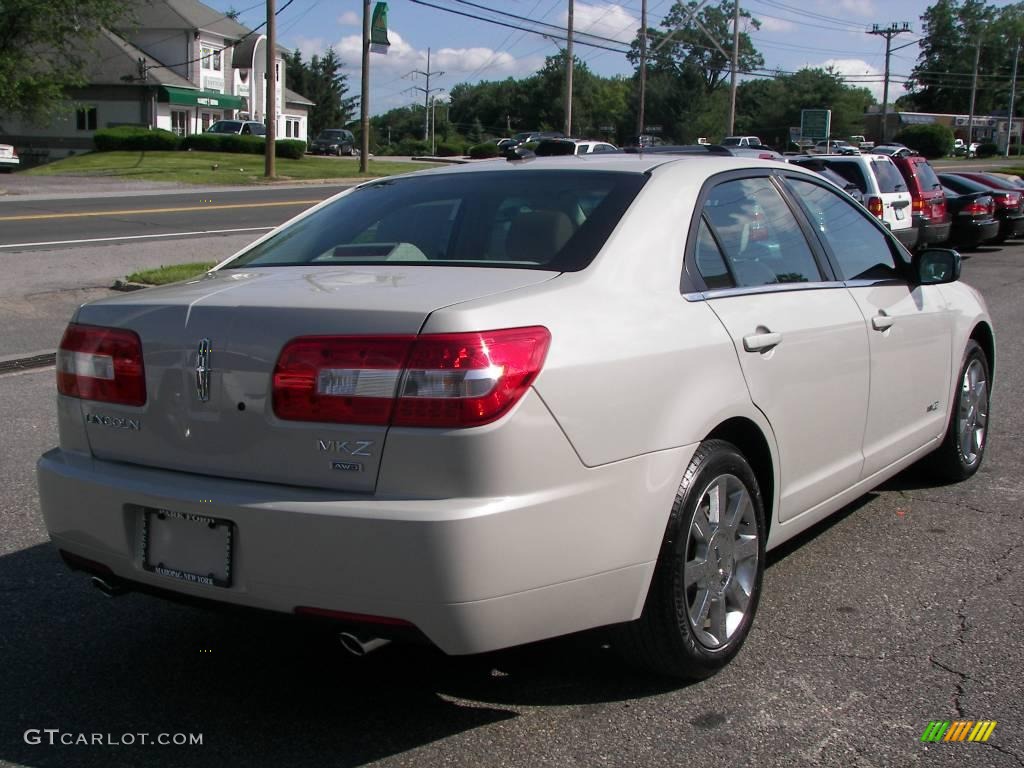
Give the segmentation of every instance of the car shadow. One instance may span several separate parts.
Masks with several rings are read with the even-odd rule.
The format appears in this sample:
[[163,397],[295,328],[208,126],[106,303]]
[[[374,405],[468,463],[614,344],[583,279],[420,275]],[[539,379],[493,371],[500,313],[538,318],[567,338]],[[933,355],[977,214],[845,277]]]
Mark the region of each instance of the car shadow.
[[[616,660],[601,630],[474,657],[448,657],[430,646],[391,645],[360,659],[343,652],[333,632],[286,616],[216,611],[174,604],[134,593],[110,600],[91,588],[84,574],[68,572],[48,543],[0,557],[0,599],[2,606],[0,697],[0,760],[37,767],[171,765],[219,768],[224,765],[357,766],[518,716],[509,705],[567,705],[635,699],[677,689],[682,685],[635,672]],[[24,734],[30,730],[59,729],[65,739],[94,734],[121,741],[123,734],[202,734],[202,746],[160,746],[136,744],[119,746],[49,745],[45,731],[35,745]]]

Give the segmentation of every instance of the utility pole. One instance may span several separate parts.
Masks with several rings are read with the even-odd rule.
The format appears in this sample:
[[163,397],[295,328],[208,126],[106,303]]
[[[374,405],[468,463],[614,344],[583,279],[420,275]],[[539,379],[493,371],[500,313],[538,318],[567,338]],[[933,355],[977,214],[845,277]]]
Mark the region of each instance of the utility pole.
[[426,81],[426,87],[413,86],[414,89],[421,91],[424,95],[425,116],[424,133],[424,141],[429,141],[430,137],[430,100],[432,92],[443,90],[442,88],[430,88],[430,81],[432,77],[438,77],[446,74],[442,71],[432,71],[430,67],[431,55],[431,49],[428,47],[427,60],[427,68],[425,72],[421,70],[415,70],[407,74],[410,75],[421,75],[425,77]]
[[740,7],[739,0],[734,0],[734,34],[732,60],[730,106],[730,112],[728,130],[727,135],[731,136],[734,135],[737,90],[738,65],[739,55],[739,35]]
[[[276,123],[276,98],[277,88],[276,65],[276,17],[275,0],[267,0],[266,6],[267,10],[266,101],[265,109],[266,121],[265,162],[265,176],[272,179],[275,175]],[[254,89],[259,84],[253,84]]]
[[568,5],[566,63],[566,70],[565,115],[564,133],[567,137],[572,135],[571,129],[572,119],[573,77],[574,57],[573,48],[574,26],[574,0],[569,0]]
[[973,141],[973,125],[977,84],[981,42],[981,33],[979,32],[976,43],[976,47],[970,101],[967,150],[969,157],[971,145]]
[[637,128],[636,132],[638,137],[644,134],[645,116],[646,68],[647,63],[646,59],[647,55],[647,0],[642,0],[641,9],[640,54],[639,89],[639,98]]
[[887,28],[877,24],[873,24],[871,29],[867,34],[885,37],[886,43],[882,115],[881,139],[883,143],[887,140],[888,130],[888,98],[890,71],[891,42],[894,37],[905,32],[911,32],[910,26],[908,22],[897,23],[893,22]]
[[360,173],[365,175],[368,171],[369,137],[369,88],[370,34],[371,19],[370,0],[363,0],[362,58],[360,113],[361,136],[360,143]]
[[1015,51],[1013,68],[1009,106],[1008,117],[1007,140],[1005,156],[1009,158],[1011,141],[1013,134],[1013,119],[1017,70],[1019,55],[1022,41],[1018,40]]

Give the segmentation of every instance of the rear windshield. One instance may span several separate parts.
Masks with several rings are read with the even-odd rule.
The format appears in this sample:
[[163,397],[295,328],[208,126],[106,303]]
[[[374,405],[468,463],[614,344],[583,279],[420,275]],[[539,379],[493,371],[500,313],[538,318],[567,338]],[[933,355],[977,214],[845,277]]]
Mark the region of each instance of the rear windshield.
[[642,173],[553,170],[491,171],[414,176],[381,180],[357,189],[290,226],[231,262],[226,268],[257,266],[401,264],[527,268],[574,272],[589,265],[647,179]]
[[951,188],[960,194],[967,194],[979,192],[990,193],[995,191],[988,187],[965,177],[953,176],[947,174],[942,176],[942,183]]
[[319,134],[318,138],[325,139],[342,139],[347,138],[347,131],[339,130],[325,130]]
[[905,181],[902,176],[891,161],[878,159],[870,161],[879,186],[879,193],[883,193],[904,192],[908,190]]
[[863,193],[867,192],[867,183],[863,172],[859,164],[855,162],[845,162],[825,161],[828,168],[841,176],[847,181],[853,184]]

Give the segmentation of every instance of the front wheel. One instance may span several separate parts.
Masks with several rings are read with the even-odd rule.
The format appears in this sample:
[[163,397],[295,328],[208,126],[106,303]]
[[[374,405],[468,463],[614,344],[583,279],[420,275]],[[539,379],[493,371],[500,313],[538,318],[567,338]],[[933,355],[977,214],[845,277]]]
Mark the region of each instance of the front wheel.
[[929,468],[938,481],[955,482],[969,478],[980,468],[987,443],[990,400],[990,368],[987,356],[979,344],[972,340],[966,346],[959,377],[959,383],[944,440],[937,450],[928,457]]
[[765,526],[763,504],[756,477],[742,454],[732,444],[718,439],[703,442],[692,458],[676,496],[644,609],[638,620],[622,626],[618,644],[627,659],[657,673],[694,680],[707,678],[728,663],[738,652],[748,634],[757,609],[763,575]]

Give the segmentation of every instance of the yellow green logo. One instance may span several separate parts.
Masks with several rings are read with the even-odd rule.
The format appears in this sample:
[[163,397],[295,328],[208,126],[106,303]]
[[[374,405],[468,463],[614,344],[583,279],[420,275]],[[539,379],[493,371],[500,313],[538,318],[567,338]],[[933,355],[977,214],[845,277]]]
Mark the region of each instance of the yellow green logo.
[[988,740],[997,725],[996,721],[984,720],[980,721],[931,721],[925,729],[920,739],[923,742],[960,742],[964,741],[977,742],[984,742]]

